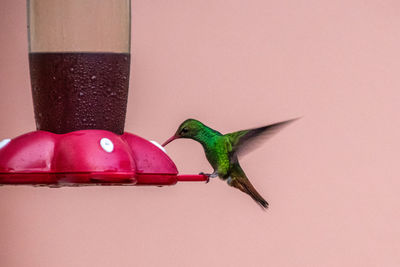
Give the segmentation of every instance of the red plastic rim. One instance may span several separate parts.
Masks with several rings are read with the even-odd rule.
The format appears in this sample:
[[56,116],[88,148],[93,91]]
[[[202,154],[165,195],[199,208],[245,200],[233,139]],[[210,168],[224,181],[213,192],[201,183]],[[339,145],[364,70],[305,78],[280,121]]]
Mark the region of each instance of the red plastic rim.
[[84,130],[63,134],[55,134],[44,131],[38,131],[25,134],[13,139],[0,148],[0,184],[17,185],[45,185],[54,187],[65,186],[98,185],[154,185],[158,186],[173,185],[180,181],[207,181],[207,177],[202,175],[178,175],[178,170],[173,162],[160,147],[145,139],[130,133],[119,135],[103,130]]

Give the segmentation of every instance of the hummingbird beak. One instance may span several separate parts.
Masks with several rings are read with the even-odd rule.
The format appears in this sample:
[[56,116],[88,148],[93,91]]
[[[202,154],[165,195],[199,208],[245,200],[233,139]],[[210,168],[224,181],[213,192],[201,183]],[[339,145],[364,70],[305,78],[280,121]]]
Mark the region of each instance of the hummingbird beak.
[[174,140],[180,138],[176,135],[174,135],[162,144],[163,147],[166,146],[166,145]]

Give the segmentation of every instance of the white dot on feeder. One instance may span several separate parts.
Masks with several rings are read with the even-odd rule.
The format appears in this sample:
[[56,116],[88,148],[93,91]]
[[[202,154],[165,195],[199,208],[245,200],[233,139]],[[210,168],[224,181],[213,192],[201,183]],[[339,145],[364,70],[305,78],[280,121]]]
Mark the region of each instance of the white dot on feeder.
[[159,148],[165,153],[166,153],[166,152],[165,148],[158,143],[158,142],[151,140],[150,141],[150,142]]
[[5,139],[1,141],[0,142],[0,149],[1,149],[7,145],[11,140],[12,139]]
[[114,149],[114,146],[111,140],[107,138],[103,138],[100,140],[100,144],[104,151],[109,152],[107,153],[111,153]]

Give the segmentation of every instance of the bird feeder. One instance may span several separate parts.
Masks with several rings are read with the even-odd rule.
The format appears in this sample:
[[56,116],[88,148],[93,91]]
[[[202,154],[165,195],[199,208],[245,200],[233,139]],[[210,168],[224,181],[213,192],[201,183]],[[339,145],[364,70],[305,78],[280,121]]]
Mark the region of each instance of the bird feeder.
[[180,175],[174,163],[165,152],[164,148],[157,143],[124,131],[128,93],[130,61],[130,0],[109,0],[105,1],[89,0],[28,0],[29,59],[32,93],[37,130],[11,139],[6,139],[0,142],[0,184],[47,186],[51,187],[93,185],[173,185],[181,181],[206,181],[207,177],[203,175]]

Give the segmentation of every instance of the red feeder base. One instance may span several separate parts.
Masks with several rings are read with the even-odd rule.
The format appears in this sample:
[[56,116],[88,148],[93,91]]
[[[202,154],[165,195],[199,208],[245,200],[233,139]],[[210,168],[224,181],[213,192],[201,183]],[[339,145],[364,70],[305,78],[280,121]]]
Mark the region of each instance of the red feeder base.
[[64,186],[105,185],[154,185],[158,186],[173,185],[180,181],[206,181],[207,177],[203,175],[179,175],[176,167],[172,160],[167,156],[162,147],[133,134],[127,133],[119,135],[103,130],[82,130],[64,134],[55,134],[44,131],[37,131],[25,134],[11,140],[3,140],[0,144],[0,185],[28,185],[57,187]]

